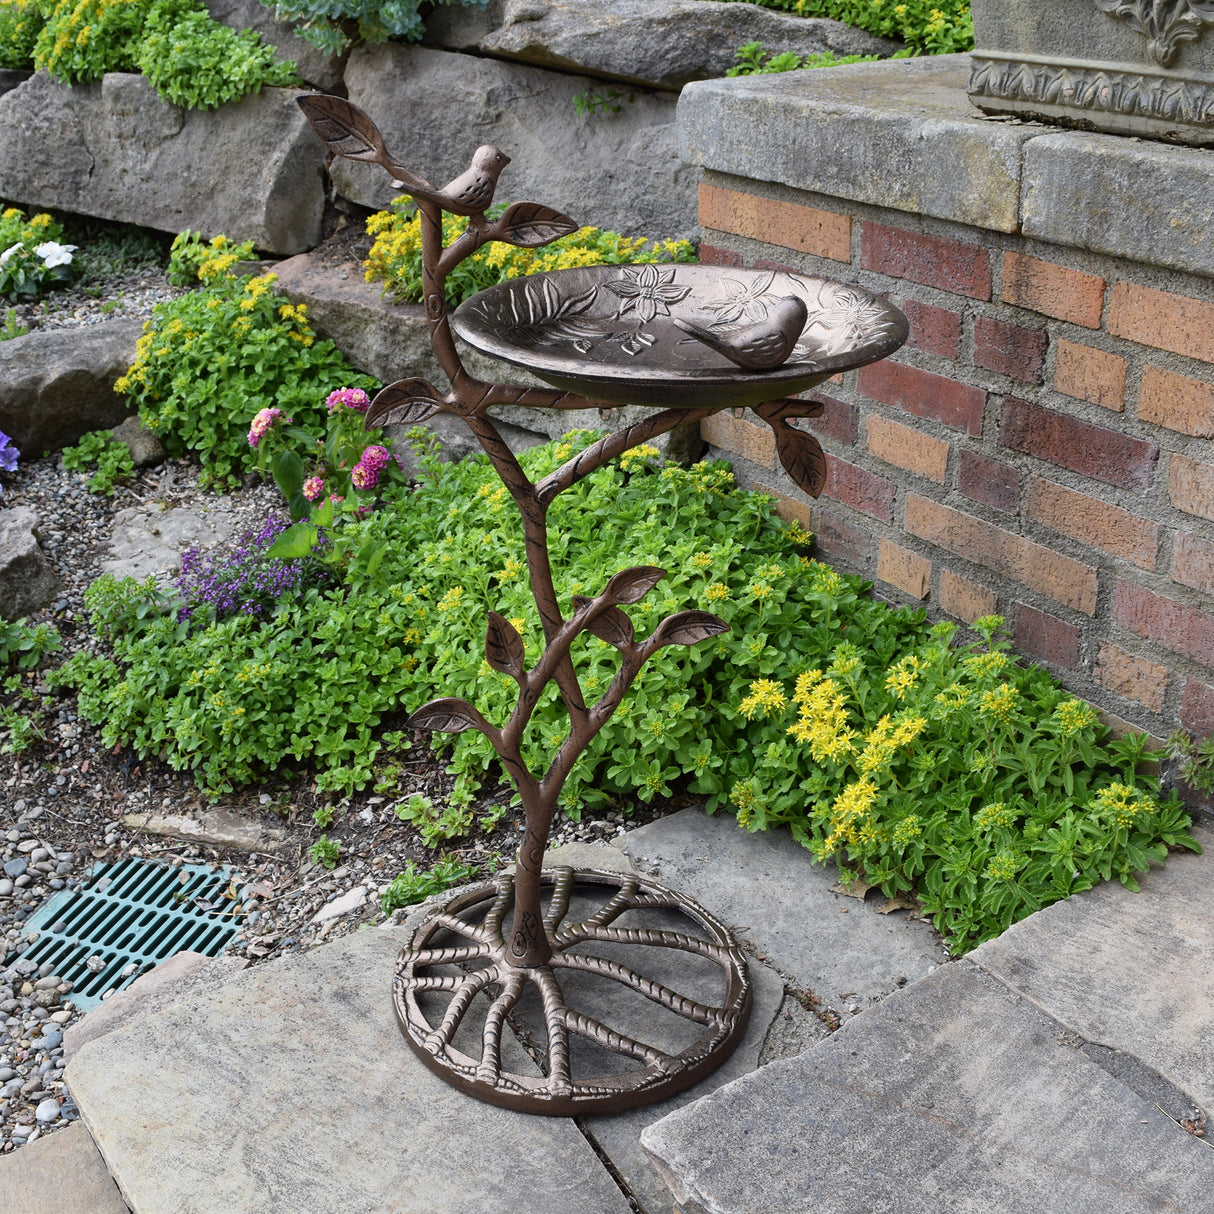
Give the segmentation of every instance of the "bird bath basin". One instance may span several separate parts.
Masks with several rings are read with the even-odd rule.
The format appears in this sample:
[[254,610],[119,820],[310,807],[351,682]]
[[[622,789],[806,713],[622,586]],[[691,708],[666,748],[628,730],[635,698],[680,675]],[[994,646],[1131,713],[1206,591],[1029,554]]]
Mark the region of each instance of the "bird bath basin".
[[[860,288],[797,274],[706,265],[605,265],[554,271],[509,281],[482,292],[457,307],[451,322],[456,333],[479,352],[527,370],[556,387],[604,402],[670,408],[751,406],[811,389],[838,372],[883,359],[906,341],[907,321],[896,307]],[[761,325],[777,304],[791,296],[806,304],[806,322],[786,362],[772,370],[754,371],[737,366],[724,355],[677,326],[683,321],[725,338]]]

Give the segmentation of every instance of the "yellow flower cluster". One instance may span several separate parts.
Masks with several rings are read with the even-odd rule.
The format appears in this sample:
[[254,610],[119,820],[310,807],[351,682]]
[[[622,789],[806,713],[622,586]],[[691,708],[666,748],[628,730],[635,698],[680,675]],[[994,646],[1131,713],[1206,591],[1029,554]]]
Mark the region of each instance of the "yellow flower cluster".
[[967,673],[976,678],[990,678],[997,677],[1005,671],[1010,663],[1010,659],[1002,652],[995,651],[982,654],[972,655],[962,660]]
[[1023,858],[1017,853],[1010,849],[1000,849],[988,864],[983,874],[988,880],[1005,882],[1013,880],[1017,871],[1021,865]]
[[865,774],[888,767],[899,747],[908,745],[926,728],[926,720],[922,717],[908,714],[895,717],[883,716],[864,739],[865,744],[856,761],[856,768]]
[[660,453],[657,448],[649,444],[641,444],[622,453],[619,458],[619,464],[622,471],[629,472],[637,465],[643,465],[648,459],[659,457]]
[[979,710],[982,715],[991,717],[1005,724],[1009,723],[1019,701],[1019,692],[1009,684],[1002,684],[998,687],[982,693],[979,703]]
[[441,612],[446,612],[454,610],[460,606],[463,595],[463,589],[457,586],[449,589],[440,600],[437,605],[437,610]]
[[1082,730],[1094,726],[1098,720],[1097,712],[1089,705],[1077,699],[1068,699],[1059,704],[1052,715],[1063,737],[1071,737]]
[[809,744],[812,757],[817,762],[840,759],[853,752],[855,732],[849,728],[845,692],[834,680],[822,677],[822,670],[815,669],[798,675],[792,700],[798,707],[798,720],[785,731],[798,742]]
[[765,718],[784,709],[788,704],[780,683],[770,679],[760,679],[750,684],[750,694],[739,703],[739,710],[749,721],[758,714]]
[[1123,783],[1113,783],[1100,790],[1092,804],[1093,811],[1102,816],[1112,818],[1119,828],[1130,828],[1139,817],[1151,815],[1157,807],[1155,802],[1148,796]]
[[709,568],[713,563],[711,555],[705,552],[698,552],[690,558],[690,562],[695,568],[703,570]]
[[988,804],[983,807],[974,818],[974,825],[976,829],[984,831],[997,828],[1010,829],[1015,823],[1015,814],[1002,802]]
[[896,699],[900,701],[904,700],[908,692],[916,686],[919,680],[920,660],[915,654],[909,654],[889,669],[885,683],[885,688],[893,693]]
[[717,602],[725,599],[729,597],[729,592],[728,588],[724,583],[716,582],[707,587],[705,591],[705,598],[711,602]]

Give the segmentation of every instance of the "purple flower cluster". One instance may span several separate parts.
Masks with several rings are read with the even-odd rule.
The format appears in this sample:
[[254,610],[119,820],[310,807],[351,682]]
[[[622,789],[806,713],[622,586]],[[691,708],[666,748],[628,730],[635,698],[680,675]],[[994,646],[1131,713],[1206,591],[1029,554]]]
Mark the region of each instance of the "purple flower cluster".
[[363,389],[344,387],[331,392],[325,401],[330,412],[339,407],[344,406],[360,413],[365,413],[371,402],[369,396]]
[[[11,445],[11,438],[0,430],[0,471],[12,472],[16,470],[20,452],[16,447]],[[0,486],[0,496],[3,496],[3,488]]]
[[371,445],[365,449],[358,463],[351,473],[351,481],[355,488],[361,490],[375,489],[383,469],[391,460],[391,456],[387,449],[380,445]]
[[259,617],[267,616],[278,599],[306,583],[316,585],[329,581],[325,568],[309,558],[290,561],[266,558],[265,552],[289,524],[277,517],[271,517],[261,529],[247,531],[232,552],[215,558],[194,548],[183,553],[180,572],[174,583],[185,602],[179,617],[188,618],[200,612],[218,621],[237,614]]

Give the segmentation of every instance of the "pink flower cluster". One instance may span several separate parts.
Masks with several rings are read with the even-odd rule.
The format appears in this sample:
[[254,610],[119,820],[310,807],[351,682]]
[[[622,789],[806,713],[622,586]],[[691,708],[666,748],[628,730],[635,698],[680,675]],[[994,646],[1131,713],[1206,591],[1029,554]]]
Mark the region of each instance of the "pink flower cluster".
[[363,389],[344,387],[331,392],[325,401],[330,412],[339,407],[344,406],[360,413],[365,413],[370,404],[370,398]]
[[[256,448],[260,441],[283,415],[280,409],[273,407],[260,410],[253,419],[248,435],[247,441],[251,447]],[[287,422],[291,421],[288,417]]]
[[313,476],[306,479],[302,486],[302,494],[308,500],[314,502],[319,500],[324,495],[324,484],[323,479],[319,476]]
[[355,488],[362,490],[375,489],[383,469],[391,460],[390,453],[382,445],[371,445],[366,448],[351,474],[351,481]]

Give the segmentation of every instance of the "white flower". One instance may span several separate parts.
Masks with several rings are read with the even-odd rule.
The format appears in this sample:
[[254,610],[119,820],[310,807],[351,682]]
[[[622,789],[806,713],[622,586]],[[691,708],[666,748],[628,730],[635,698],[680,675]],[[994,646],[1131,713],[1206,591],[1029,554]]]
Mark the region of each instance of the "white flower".
[[35,254],[43,259],[46,268],[52,268],[62,265],[70,264],[72,260],[71,254],[79,247],[72,245],[62,245],[52,241],[48,241],[36,247]]
[[17,242],[5,250],[0,255],[0,266],[4,266],[16,252],[20,251],[23,247],[22,242]]

